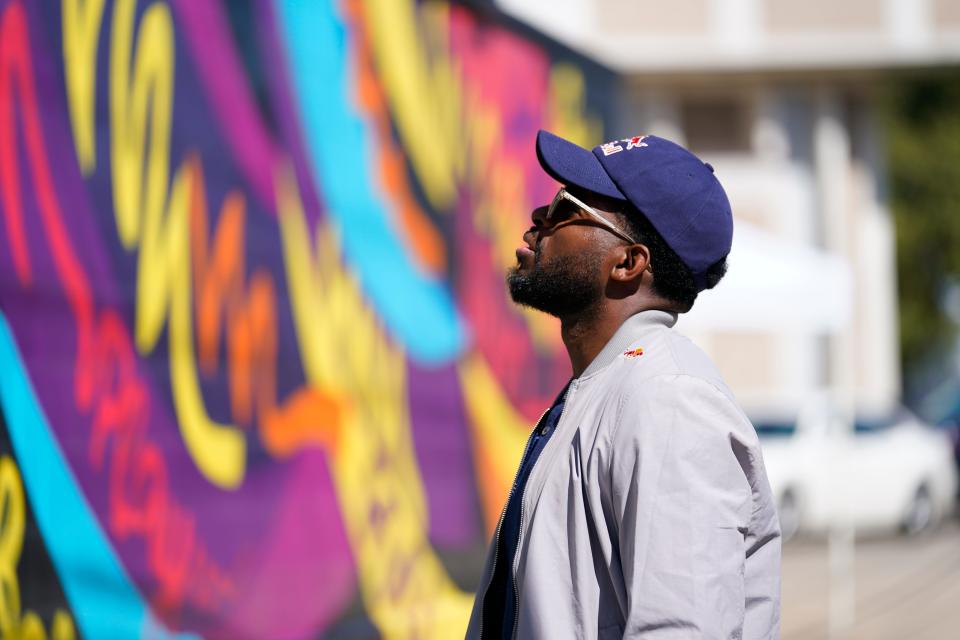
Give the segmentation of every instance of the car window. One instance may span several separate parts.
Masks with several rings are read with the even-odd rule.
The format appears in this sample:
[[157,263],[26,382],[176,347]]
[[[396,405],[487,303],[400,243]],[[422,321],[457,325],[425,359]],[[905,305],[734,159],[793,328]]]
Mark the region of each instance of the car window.
[[754,426],[759,436],[764,437],[787,437],[792,435],[796,432],[796,427],[794,423],[790,422],[762,421],[755,421]]
[[892,413],[881,416],[858,416],[854,425],[854,430],[856,434],[869,434],[881,432],[893,426],[902,420],[903,416],[897,413]]

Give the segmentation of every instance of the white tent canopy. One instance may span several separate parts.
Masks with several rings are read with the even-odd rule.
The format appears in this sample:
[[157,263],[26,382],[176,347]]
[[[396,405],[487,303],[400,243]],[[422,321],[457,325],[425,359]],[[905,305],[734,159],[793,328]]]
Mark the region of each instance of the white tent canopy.
[[701,292],[691,312],[681,315],[678,329],[695,331],[725,330],[730,331],[767,331],[828,334],[838,332],[850,324],[853,308],[853,281],[850,265],[842,258],[804,244],[787,241],[750,225],[737,222],[726,276],[715,289]]

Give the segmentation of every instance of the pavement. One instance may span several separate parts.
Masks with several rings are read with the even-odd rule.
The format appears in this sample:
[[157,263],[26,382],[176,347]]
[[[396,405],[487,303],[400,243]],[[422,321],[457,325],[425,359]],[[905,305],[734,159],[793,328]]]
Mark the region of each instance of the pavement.
[[[854,569],[852,582],[848,571],[838,571],[834,562],[835,588],[831,592],[829,548],[825,540],[795,540],[784,545],[782,571],[782,640],[852,639],[875,640],[960,640],[960,522],[952,520],[931,531],[911,538],[894,536],[856,541],[852,565]],[[835,634],[830,634],[830,599],[843,603],[836,610],[853,614],[836,626]]]

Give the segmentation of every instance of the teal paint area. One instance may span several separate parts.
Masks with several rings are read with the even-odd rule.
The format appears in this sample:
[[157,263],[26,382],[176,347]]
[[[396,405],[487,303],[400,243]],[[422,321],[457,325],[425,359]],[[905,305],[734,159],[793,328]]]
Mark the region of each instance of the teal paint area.
[[293,92],[297,100],[315,178],[327,202],[329,213],[340,230],[347,262],[358,274],[364,290],[370,297],[392,334],[416,361],[427,364],[439,364],[451,361],[463,350],[467,341],[467,333],[448,286],[443,282],[418,271],[402,241],[391,227],[386,203],[378,194],[373,170],[377,165],[371,156],[372,136],[362,118],[352,111],[351,81],[349,76],[348,35],[330,2],[280,2],[277,11],[290,63]]

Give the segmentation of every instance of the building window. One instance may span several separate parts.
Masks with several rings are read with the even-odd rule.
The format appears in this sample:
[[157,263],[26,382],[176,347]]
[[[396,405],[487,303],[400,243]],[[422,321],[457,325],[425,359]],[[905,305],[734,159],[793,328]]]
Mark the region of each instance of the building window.
[[681,101],[680,109],[681,122],[688,148],[695,152],[748,153],[751,147],[748,111],[744,102],[731,98],[692,98]]

